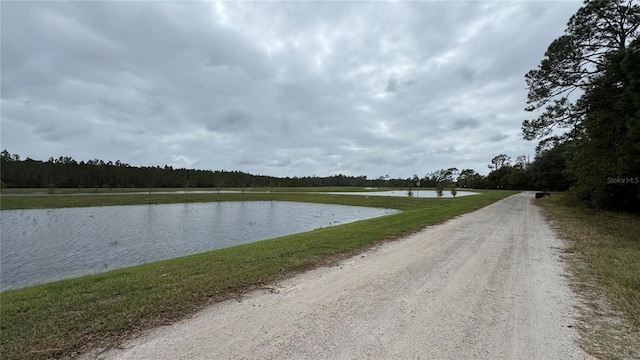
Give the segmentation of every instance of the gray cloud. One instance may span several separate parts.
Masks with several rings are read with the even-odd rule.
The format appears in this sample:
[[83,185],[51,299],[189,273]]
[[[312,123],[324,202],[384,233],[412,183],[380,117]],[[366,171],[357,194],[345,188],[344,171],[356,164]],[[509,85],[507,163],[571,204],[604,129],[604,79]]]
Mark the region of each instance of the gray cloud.
[[469,117],[467,118],[459,118],[454,120],[452,124],[452,129],[476,128],[480,126],[480,121],[475,118]]
[[216,121],[206,126],[207,130],[214,132],[239,133],[251,127],[252,119],[250,115],[242,110],[238,109],[230,109],[224,111]]
[[510,136],[503,134],[498,133],[494,135],[493,135],[488,138],[488,141],[493,142],[498,142],[502,140],[506,139]]
[[385,89],[385,92],[397,92],[397,86],[398,88],[397,79],[394,77],[390,77],[388,80],[387,85]]
[[447,167],[472,168],[485,173],[486,164],[495,155],[506,151],[514,154],[533,153],[534,144],[523,141],[518,134],[526,100],[523,75],[540,61],[548,44],[563,32],[566,22],[581,4],[577,2],[301,2],[4,2],[1,14],[1,83],[2,147],[24,157],[43,159],[64,155],[80,159],[120,160],[135,165],[164,165],[233,170],[280,176],[330,175],[335,174],[405,177]]

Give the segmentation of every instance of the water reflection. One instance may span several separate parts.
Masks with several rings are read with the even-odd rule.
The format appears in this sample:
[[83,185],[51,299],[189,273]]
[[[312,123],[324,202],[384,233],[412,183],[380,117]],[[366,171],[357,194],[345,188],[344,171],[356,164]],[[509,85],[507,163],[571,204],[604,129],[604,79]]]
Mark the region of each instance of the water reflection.
[[232,246],[393,213],[396,210],[350,206],[272,201],[253,202],[228,202],[76,208],[25,210],[4,210],[0,212],[0,225],[2,230],[0,248],[0,290],[14,288],[93,273]]
[[[408,191],[404,190],[393,190],[391,191],[381,191],[359,192],[323,192],[323,194],[342,195],[350,195],[373,196],[381,196],[404,197],[408,197]],[[412,189],[412,197],[427,198],[438,198],[437,194],[435,190],[419,189]],[[479,194],[479,193],[467,191],[457,191],[456,197],[466,196]],[[446,198],[452,198],[454,197],[448,189],[444,190],[441,197]]]

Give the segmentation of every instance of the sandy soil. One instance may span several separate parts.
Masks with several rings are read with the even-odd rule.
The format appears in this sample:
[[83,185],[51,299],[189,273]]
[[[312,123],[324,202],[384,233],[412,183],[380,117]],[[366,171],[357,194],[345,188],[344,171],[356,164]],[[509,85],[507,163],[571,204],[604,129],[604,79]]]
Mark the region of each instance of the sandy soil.
[[331,267],[311,271],[247,295],[240,301],[231,300],[217,304],[180,323],[156,329],[118,349],[88,357],[103,359],[458,359],[582,359],[590,358],[577,346],[578,334],[574,327],[577,301],[569,288],[560,254],[564,243],[557,238],[537,207],[531,204],[532,193],[523,193],[506,199],[480,210],[426,229],[410,237],[383,245]]

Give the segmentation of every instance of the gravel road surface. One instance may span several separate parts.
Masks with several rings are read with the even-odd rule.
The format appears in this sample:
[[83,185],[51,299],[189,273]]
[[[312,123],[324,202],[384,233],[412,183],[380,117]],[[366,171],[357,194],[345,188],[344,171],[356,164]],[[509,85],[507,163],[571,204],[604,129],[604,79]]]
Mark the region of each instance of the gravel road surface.
[[240,301],[232,300],[216,304],[177,324],[156,329],[125,344],[122,348],[89,357],[104,359],[590,359],[577,345],[578,335],[574,327],[577,301],[569,288],[560,256],[564,244],[554,233],[538,208],[531,203],[532,193],[522,193],[403,239],[385,244],[333,266],[310,271],[248,295]]

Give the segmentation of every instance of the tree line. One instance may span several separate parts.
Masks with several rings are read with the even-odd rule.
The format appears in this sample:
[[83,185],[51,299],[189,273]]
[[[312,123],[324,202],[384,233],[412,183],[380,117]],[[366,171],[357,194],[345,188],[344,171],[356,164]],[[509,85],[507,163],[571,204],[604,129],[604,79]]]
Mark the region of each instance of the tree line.
[[537,113],[538,117],[523,121],[522,128],[524,139],[539,140],[538,151],[563,160],[564,165],[562,173],[571,184],[570,197],[580,203],[595,208],[640,212],[640,39],[640,7],[637,0],[589,0],[569,19],[565,33],[551,43],[538,67],[525,75],[528,91],[528,106],[526,110]]
[[0,159],[2,183],[4,187],[25,188],[45,188],[51,186],[62,188],[131,188],[230,187],[268,187],[371,186],[372,182],[367,180],[365,176],[351,177],[340,175],[325,177],[292,177],[281,178],[270,176],[255,175],[237,171],[187,169],[183,168],[176,169],[169,165],[159,166],[132,166],[119,160],[115,162],[97,159],[85,161],[77,161],[70,157],[51,158],[47,161],[36,160],[29,158],[22,160],[19,155],[4,150],[0,155]]
[[44,161],[27,158],[23,161],[20,156],[4,150],[0,155],[1,178],[3,187],[22,188],[44,188],[48,187],[67,188],[161,188],[284,187],[381,187],[434,188],[441,184],[446,187],[505,189],[542,189],[565,190],[569,185],[560,173],[562,169],[557,156],[553,156],[554,152],[547,152],[530,164],[524,156],[519,156],[512,165],[510,157],[504,154],[496,156],[488,166],[493,170],[485,177],[472,169],[459,170],[455,168],[441,169],[419,177],[417,174],[410,178],[392,178],[388,175],[372,178],[365,176],[349,176],[341,174],[324,177],[311,176],[301,177],[278,177],[248,174],[240,171],[202,170],[181,168],[176,169],[171,166],[132,166],[118,160],[114,162],[95,159],[84,161],[77,161],[71,157],[62,156]]

